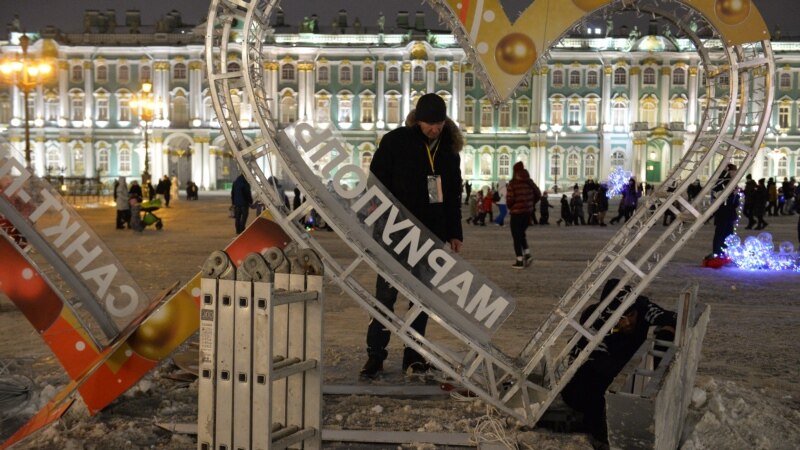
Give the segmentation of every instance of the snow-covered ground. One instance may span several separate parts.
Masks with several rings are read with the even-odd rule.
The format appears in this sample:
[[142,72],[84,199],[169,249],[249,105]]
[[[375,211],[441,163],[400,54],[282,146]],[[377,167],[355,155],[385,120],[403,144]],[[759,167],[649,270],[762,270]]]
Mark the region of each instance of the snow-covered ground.
[[[709,224],[683,248],[644,293],[667,308],[673,306],[680,290],[689,282],[700,283],[699,299],[711,306],[711,317],[682,445],[686,449],[800,449],[800,306],[800,274],[748,272],[733,268],[716,270],[699,267],[703,257],[710,252],[712,228]],[[517,309],[492,340],[497,347],[512,354],[524,344],[555,303],[619,227],[583,227],[532,226],[527,234],[535,257],[532,266],[522,271],[512,270],[513,251],[508,227],[466,225],[464,256],[482,272],[517,299]],[[193,437],[158,429],[156,422],[194,422],[196,418],[196,383],[171,379],[179,371],[169,360],[103,412],[91,418],[79,404],[70,409],[64,419],[17,447],[24,449],[104,449],[123,448],[186,449],[197,448]],[[114,229],[114,211],[111,207],[83,208],[79,211],[151,296],[178,280],[185,281],[195,274],[212,250],[224,248],[234,235],[232,219],[227,218],[227,197],[201,194],[200,202],[177,201],[172,208],[158,211],[166,226],[160,233],[148,228],[142,235]],[[486,420],[487,406],[474,399],[462,401],[441,396],[414,400],[360,396],[325,396],[325,428],[469,433]],[[67,382],[65,374],[30,325],[6,298],[0,298],[0,367],[7,363],[9,372],[33,382],[34,397],[2,420],[0,432],[5,438]],[[356,384],[365,357],[364,344],[367,314],[333,285],[327,285],[325,308],[325,338],[324,367],[326,384]],[[522,430],[495,413],[493,417],[506,424],[502,432],[519,443],[519,448],[556,449],[590,449],[586,435],[556,433],[545,430]],[[797,216],[767,218],[774,241],[797,241]],[[393,338],[385,378],[375,383],[400,383],[400,344]],[[447,340],[444,331],[431,324],[428,337]],[[318,239],[335,240],[335,233],[315,232]],[[401,448],[434,448],[411,443]]]

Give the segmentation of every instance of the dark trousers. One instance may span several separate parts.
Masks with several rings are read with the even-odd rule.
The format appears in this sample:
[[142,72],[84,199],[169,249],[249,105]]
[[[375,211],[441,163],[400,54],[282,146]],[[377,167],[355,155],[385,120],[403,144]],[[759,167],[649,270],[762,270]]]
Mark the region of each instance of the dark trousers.
[[712,253],[717,255],[721,255],[724,248],[725,248],[724,241],[727,236],[733,234],[734,230],[734,222],[727,222],[729,223],[719,224],[715,225],[715,230],[713,240],[713,246]]
[[127,224],[128,228],[130,225],[130,221],[131,215],[130,210],[117,210],[116,219],[116,229],[124,229]]
[[249,206],[234,206],[234,216],[236,233],[239,234],[245,229],[249,213]]
[[609,383],[585,368],[581,367],[570,382],[566,385],[561,394],[565,403],[573,409],[583,413],[583,424],[587,431],[596,439],[602,442],[607,442],[608,438],[607,432],[604,395]]
[[[391,334],[381,323],[373,318],[370,322],[368,326],[366,341],[367,345],[367,352],[369,357],[384,360],[388,354],[386,348],[389,342]],[[394,311],[394,305],[396,301],[398,293],[383,277],[378,276],[376,284],[376,299],[379,301],[391,311]],[[415,362],[423,362],[424,360],[420,354],[407,346],[404,350],[403,363],[404,368]],[[419,334],[424,336],[428,319],[428,315],[423,312],[418,315],[411,324],[411,328],[415,330]]]
[[513,243],[515,254],[518,257],[522,257],[524,253],[524,250],[528,248],[528,245],[526,237],[526,231],[528,227],[530,215],[526,213],[521,214],[511,214],[510,219],[510,226]]
[[166,207],[169,207],[171,196],[172,195],[168,192],[164,194],[165,204]]

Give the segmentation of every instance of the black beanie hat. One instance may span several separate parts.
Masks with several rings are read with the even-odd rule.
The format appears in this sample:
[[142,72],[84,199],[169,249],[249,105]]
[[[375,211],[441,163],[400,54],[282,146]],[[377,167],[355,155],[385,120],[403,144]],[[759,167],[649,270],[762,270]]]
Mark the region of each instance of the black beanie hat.
[[415,115],[416,120],[428,123],[438,123],[444,121],[446,118],[446,105],[443,99],[439,95],[432,93],[424,95],[417,100]]

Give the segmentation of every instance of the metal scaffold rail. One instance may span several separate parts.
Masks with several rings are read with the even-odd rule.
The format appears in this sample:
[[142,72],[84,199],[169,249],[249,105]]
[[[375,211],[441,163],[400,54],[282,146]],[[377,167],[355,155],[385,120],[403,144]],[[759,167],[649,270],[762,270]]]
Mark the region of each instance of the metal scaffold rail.
[[[387,328],[445,374],[503,412],[531,425],[536,422],[583,362],[609,332],[624,311],[735,189],[736,184],[755,158],[768,126],[773,99],[774,61],[769,41],[730,45],[698,37],[688,24],[694,21],[713,31],[713,27],[700,13],[680,1],[638,1],[639,10],[660,15],[680,29],[694,45],[707,75],[706,105],[695,141],[659,188],[641,206],[568,289],[548,318],[532,333],[530,341],[515,356],[505,354],[492,344],[492,336],[513,310],[514,301],[464,261],[427,242],[425,230],[391,201],[392,196],[351,161],[346,144],[333,130],[303,122],[278,130],[272,116],[274,98],[269,98],[266,88],[276,75],[267,62],[265,46],[271,32],[269,18],[278,1],[213,0],[209,13],[206,48],[211,96],[224,135],[257,198],[265,204],[275,220],[298,245],[315,250],[325,267],[325,274]],[[598,313],[581,323],[579,314],[612,275],[632,289],[600,331],[589,330]],[[297,221],[311,210],[320,215],[357,256],[346,266],[338,262],[322,240],[315,239]],[[366,270],[385,278],[413,303],[404,318],[386,309],[355,275]],[[415,332],[409,324],[424,311],[461,343],[460,349],[445,346]],[[249,140],[240,124],[239,102],[233,96],[240,92],[250,99],[261,134],[258,142]],[[308,200],[295,212],[286,207],[274,175],[288,176]],[[686,188],[696,180],[702,183],[701,193],[689,201]],[[409,230],[404,241],[393,241],[387,229]],[[739,166],[739,172],[723,183],[724,172],[731,161]],[[655,226],[668,212],[678,216],[668,227]],[[408,269],[419,261],[428,271],[416,276]],[[581,336],[589,342],[579,353],[573,352]],[[630,2],[614,1],[607,8],[626,8]],[[613,295],[603,300],[597,312],[609,305]],[[311,75],[301,68],[301,81]],[[331,179],[331,186],[324,185],[322,179]],[[711,194],[712,202],[702,202]]]

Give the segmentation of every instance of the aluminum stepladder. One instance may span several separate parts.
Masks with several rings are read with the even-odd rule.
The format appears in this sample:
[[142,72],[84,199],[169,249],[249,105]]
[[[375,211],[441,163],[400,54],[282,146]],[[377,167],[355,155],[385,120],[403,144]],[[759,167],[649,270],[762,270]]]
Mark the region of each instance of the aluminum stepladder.
[[[264,87],[276,80],[264,69],[276,49],[269,46],[269,17],[278,1],[251,3],[236,0],[214,0],[210,8],[206,46],[209,88],[223,133],[243,173],[279,224],[300,245],[315,249],[324,261],[327,275],[406,345],[418,351],[445,374],[503,412],[531,425],[535,423],[624,311],[715,212],[756,157],[769,123],[774,95],[772,88],[775,66],[769,40],[731,44],[715,39],[702,39],[688,26],[693,20],[716,33],[714,26],[683,0],[637,0],[636,9],[660,15],[679,28],[698,50],[699,66],[707,77],[705,105],[693,142],[654,194],[646,198],[634,217],[624,225],[560,299],[555,309],[538,329],[532,329],[530,342],[515,356],[507,356],[487,339],[447,321],[438,322],[462,343],[467,352],[455,352],[409,330],[409,318],[386,312],[370,293],[372,288],[361,285],[352,274],[363,265],[390,280],[415,306],[414,311],[422,310],[434,316],[427,306],[429,292],[416,288],[413,276],[388,266],[385,255],[371,250],[368,237],[347,217],[309,165],[316,155],[301,153],[278,129],[272,116],[277,108]],[[296,225],[297,213],[283,207],[283,196],[271,180],[276,172],[290,177],[308,201],[304,206],[319,213],[357,256],[349,265],[335,261],[322,244]],[[616,277],[633,289],[600,331],[587,330],[596,317],[590,317],[585,325],[579,322],[580,312],[593,300],[608,278]],[[245,92],[252,103],[261,132],[258,142],[247,138],[233,92]],[[741,170],[720,191],[716,185],[728,162],[736,162]],[[702,183],[702,192],[690,202],[686,190],[696,179]],[[590,341],[576,359],[570,356],[581,335]],[[668,211],[680,218],[666,228],[657,225]],[[626,8],[630,1],[611,1],[609,7]],[[717,196],[710,202],[703,201],[713,190]],[[270,161],[270,173],[264,172],[265,159]],[[612,295],[596,311],[600,311],[611,302]],[[233,25],[244,22],[241,33]]]
[[214,252],[204,264],[201,285],[200,379],[198,389],[198,450],[261,450],[291,448],[317,449],[321,447],[321,421],[322,267],[317,256],[311,250],[301,250],[289,259],[279,249],[267,249],[264,255],[253,253],[247,256],[237,270],[224,252]]

